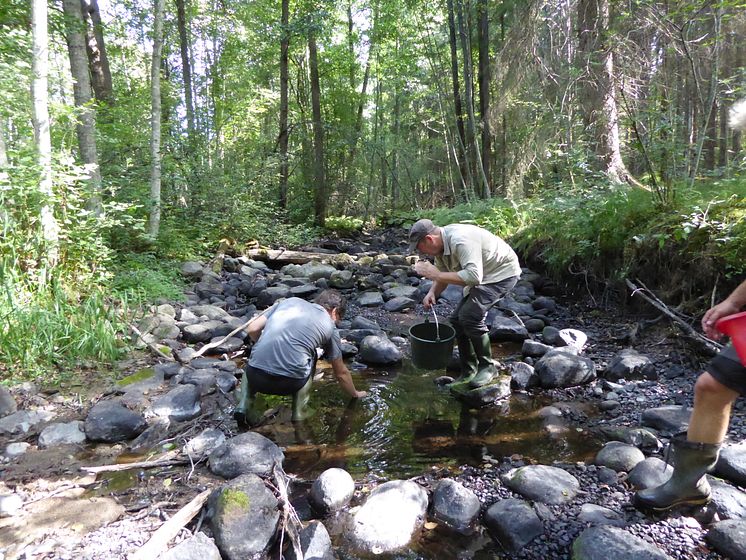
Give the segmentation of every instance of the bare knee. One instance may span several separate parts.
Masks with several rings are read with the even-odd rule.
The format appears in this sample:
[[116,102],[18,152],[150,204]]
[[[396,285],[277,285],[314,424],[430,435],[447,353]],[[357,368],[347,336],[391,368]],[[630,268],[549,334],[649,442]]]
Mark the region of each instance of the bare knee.
[[716,400],[725,403],[732,402],[739,394],[721,383],[708,372],[704,372],[697,380],[694,388],[695,398],[712,400]]

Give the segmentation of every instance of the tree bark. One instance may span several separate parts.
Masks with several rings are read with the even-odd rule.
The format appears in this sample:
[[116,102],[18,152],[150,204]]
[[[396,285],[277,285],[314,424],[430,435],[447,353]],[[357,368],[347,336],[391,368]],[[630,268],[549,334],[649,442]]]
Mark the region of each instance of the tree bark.
[[454,107],[458,136],[456,143],[457,149],[459,168],[462,180],[460,183],[464,185],[463,192],[463,199],[467,202],[470,200],[473,187],[469,170],[469,165],[467,160],[465,151],[466,141],[465,129],[463,119],[463,110],[460,90],[455,18],[454,13],[453,0],[447,0],[450,56]]
[[79,119],[76,129],[81,159],[88,169],[89,175],[88,181],[89,195],[87,206],[95,214],[99,216],[102,212],[101,185],[101,178],[98,160],[96,139],[95,112],[91,105],[92,93],[84,33],[85,26],[80,0],[63,0],[66,28],[66,35],[71,71],[74,82],[73,87],[75,105],[78,111]]
[[151,163],[150,200],[149,235],[153,238],[157,238],[160,226],[161,210],[161,155],[160,151],[161,137],[161,108],[160,75],[163,27],[164,0],[154,0],[153,50],[151,64],[151,136],[150,145]]
[[289,0],[282,0],[281,7],[281,26],[280,59],[280,103],[279,126],[279,136],[278,140],[280,161],[279,196],[279,206],[283,209],[287,207],[287,196],[289,173],[288,151],[289,141],[288,121],[289,111],[289,101],[288,97],[289,83],[289,39],[290,35],[289,24]]
[[479,17],[478,32],[479,58],[479,87],[482,148],[482,169],[489,185],[491,183],[492,137],[489,120],[490,100],[490,87],[489,36],[489,29],[488,4],[487,0],[479,0],[477,7]]
[[80,0],[84,19],[86,20],[86,47],[91,75],[91,83],[96,100],[101,103],[112,104],[114,100],[112,80],[104,38],[101,18],[97,0]]
[[314,211],[315,224],[323,227],[326,215],[326,195],[324,149],[323,142],[324,138],[320,97],[320,82],[319,78],[317,46],[314,31],[309,31],[308,41],[311,96],[314,146],[314,172],[315,188]]
[[466,20],[461,0],[456,0],[457,4],[456,13],[462,49],[463,66],[465,89],[465,100],[467,112],[466,151],[470,155],[469,160],[476,166],[475,173],[480,179],[480,198],[488,198],[491,194],[482,166],[482,160],[479,147],[476,142],[476,125],[473,98],[473,61],[471,51],[471,39],[470,27]]
[[54,216],[53,208],[52,156],[48,96],[48,13],[47,0],[33,0],[32,7],[32,70],[33,76],[32,85],[33,119],[38,166],[40,171],[39,192],[41,196],[40,215],[41,231],[45,244],[42,260],[47,270],[55,267],[59,259],[59,226]]
[[188,0],[176,0],[177,12],[177,21],[180,43],[180,53],[181,57],[187,125],[188,134],[190,141],[194,141],[195,126],[194,105],[192,95],[192,77],[191,64],[189,55],[190,39],[190,27],[186,15],[186,7],[185,5]]
[[601,162],[605,173],[613,183],[622,183],[630,177],[621,156],[616,91],[614,72],[613,54],[607,43],[610,16],[608,0],[580,0],[578,4],[579,48],[584,75],[581,97],[583,107],[585,129],[589,133],[594,152]]

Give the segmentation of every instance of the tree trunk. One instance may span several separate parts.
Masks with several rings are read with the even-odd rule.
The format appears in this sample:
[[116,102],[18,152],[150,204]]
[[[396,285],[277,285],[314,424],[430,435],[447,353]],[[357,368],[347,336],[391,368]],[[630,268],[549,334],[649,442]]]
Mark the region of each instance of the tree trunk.
[[479,0],[477,7],[479,18],[478,33],[479,55],[479,80],[480,114],[482,129],[481,133],[482,139],[482,162],[483,172],[489,185],[491,181],[492,137],[489,120],[490,100],[490,85],[489,38],[489,28],[488,5],[487,0]]
[[101,185],[101,178],[97,152],[96,137],[95,112],[91,104],[92,94],[84,33],[85,26],[80,0],[63,0],[63,8],[66,22],[66,35],[71,71],[74,82],[73,86],[75,105],[78,111],[79,119],[76,129],[81,159],[87,167],[90,174],[88,181],[89,193],[88,208],[97,215],[102,214]]
[[715,169],[717,141],[717,127],[718,101],[716,96],[709,108],[709,112],[708,123],[706,129],[706,136],[704,141],[703,150],[704,154],[703,159],[704,166],[707,171],[711,171]]
[[33,119],[38,166],[40,170],[39,191],[41,196],[40,215],[41,231],[45,244],[42,260],[47,270],[55,267],[59,259],[59,228],[53,212],[52,152],[48,103],[48,14],[47,0],[32,0],[32,68],[33,78],[32,85]]
[[160,226],[161,210],[161,155],[160,151],[161,135],[161,105],[160,76],[161,56],[163,37],[163,22],[164,0],[154,0],[153,50],[151,64],[151,138],[150,145],[151,163],[150,202],[149,235],[153,238],[157,238]]
[[190,142],[194,140],[195,127],[194,106],[192,95],[192,76],[190,59],[189,55],[190,37],[190,29],[189,22],[187,21],[185,5],[188,0],[176,0],[177,12],[178,28],[180,43],[180,54],[181,56],[187,124],[188,134]]
[[462,180],[459,182],[464,186],[463,195],[464,201],[468,202],[470,200],[473,187],[472,183],[465,151],[466,142],[465,129],[463,119],[463,111],[460,91],[455,18],[454,13],[453,0],[447,0],[451,70],[454,106],[458,136],[456,143],[457,149],[459,168]]
[[279,135],[278,139],[280,162],[279,197],[279,207],[285,209],[287,205],[287,196],[289,173],[288,151],[289,141],[288,121],[289,111],[289,101],[288,97],[289,85],[289,40],[290,36],[289,23],[289,0],[281,0],[281,31],[280,54],[280,102],[279,125]]
[[596,155],[602,163],[604,171],[612,183],[620,183],[628,180],[629,174],[621,158],[615,80],[614,75],[613,54],[607,43],[607,36],[609,32],[609,0],[580,0],[578,4],[579,48],[584,74],[581,89],[581,99],[583,107],[585,129],[590,134],[591,144]]
[[491,193],[482,166],[482,160],[479,147],[476,142],[476,127],[473,98],[473,61],[471,53],[470,28],[466,20],[461,0],[457,0],[457,9],[456,13],[462,49],[462,53],[465,89],[465,100],[467,111],[466,152],[470,155],[468,160],[477,167],[473,170],[480,179],[480,198],[488,198]]
[[113,104],[113,90],[111,74],[104,40],[103,29],[97,0],[80,0],[84,19],[86,20],[86,47],[91,76],[91,84],[97,101],[102,103]]
[[320,96],[320,84],[318,68],[318,60],[316,40],[313,31],[310,30],[308,40],[310,80],[313,123],[314,151],[314,173],[315,187],[314,214],[315,224],[323,227],[326,215],[326,199],[325,168],[323,138],[324,140]]

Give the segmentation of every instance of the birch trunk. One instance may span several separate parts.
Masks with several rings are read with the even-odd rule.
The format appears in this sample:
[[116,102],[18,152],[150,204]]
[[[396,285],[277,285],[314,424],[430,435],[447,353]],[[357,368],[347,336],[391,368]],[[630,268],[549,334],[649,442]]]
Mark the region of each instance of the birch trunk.
[[41,232],[45,243],[43,261],[48,271],[57,265],[59,258],[59,227],[53,213],[52,159],[50,125],[48,105],[48,13],[47,0],[32,0],[32,51],[33,55],[32,66],[33,79],[32,83],[33,119],[38,166],[40,170],[39,191],[41,195],[40,214]]
[[151,163],[150,200],[149,234],[152,238],[156,238],[159,232],[161,213],[161,155],[160,151],[161,135],[161,117],[160,72],[162,44],[164,0],[154,0],[154,12],[153,51],[151,65],[151,138],[150,145]]

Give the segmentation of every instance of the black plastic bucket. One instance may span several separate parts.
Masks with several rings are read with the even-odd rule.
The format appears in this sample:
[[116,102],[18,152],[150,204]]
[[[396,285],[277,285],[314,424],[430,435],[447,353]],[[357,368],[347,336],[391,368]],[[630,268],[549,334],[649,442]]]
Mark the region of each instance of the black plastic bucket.
[[455,330],[449,325],[439,323],[436,329],[436,323],[426,322],[414,325],[409,330],[409,335],[412,359],[413,364],[418,368],[436,370],[446,368],[452,356],[455,334]]

